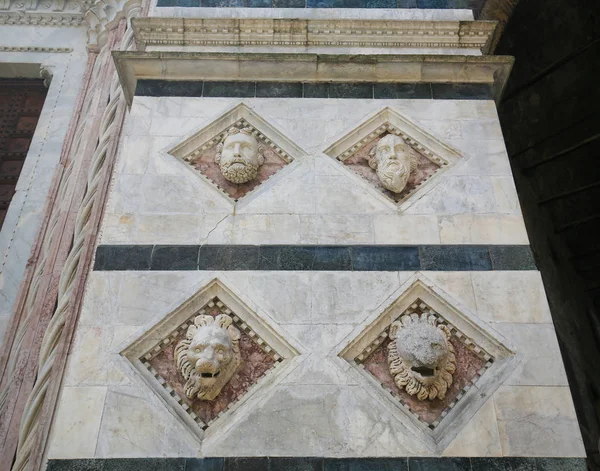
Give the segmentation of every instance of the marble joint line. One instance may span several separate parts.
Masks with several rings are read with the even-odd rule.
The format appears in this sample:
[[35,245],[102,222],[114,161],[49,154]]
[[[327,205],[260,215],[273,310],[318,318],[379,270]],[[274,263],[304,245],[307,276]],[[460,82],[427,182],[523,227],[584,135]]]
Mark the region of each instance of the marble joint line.
[[275,82],[263,81],[259,82],[195,81],[180,81],[153,79],[139,79],[135,91],[135,96],[164,97],[173,97],[177,96],[192,97],[278,98],[327,98],[360,99],[447,99],[470,100],[493,100],[493,84],[481,83],[380,83],[293,82]]
[[530,247],[525,245],[425,245],[419,246],[397,245],[367,245],[345,246],[310,245],[101,245],[97,248],[94,271],[155,271],[216,270],[229,271],[252,270],[258,271],[281,270],[314,271],[482,271],[507,270],[537,270]]
[[80,471],[84,470],[103,471],[130,471],[140,469],[149,469],[165,471],[288,471],[293,470],[316,471],[379,471],[384,470],[407,471],[443,470],[464,471],[556,471],[560,470],[583,471],[587,469],[585,458],[499,457],[480,458],[446,457],[425,458],[413,457],[375,458],[332,458],[310,457],[212,457],[210,458],[141,458],[119,459],[75,459],[71,460],[51,459],[48,463],[47,471]]

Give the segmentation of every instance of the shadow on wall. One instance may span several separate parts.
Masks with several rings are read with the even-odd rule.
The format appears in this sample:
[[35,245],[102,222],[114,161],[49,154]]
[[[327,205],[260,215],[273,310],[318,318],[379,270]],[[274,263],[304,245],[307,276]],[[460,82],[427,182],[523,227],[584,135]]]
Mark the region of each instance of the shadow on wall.
[[590,469],[600,469],[599,443],[600,431],[600,277],[600,246],[597,235],[600,230],[600,168],[596,162],[600,153],[600,114],[598,107],[600,92],[597,81],[600,70],[600,3],[596,0],[529,0],[518,3],[494,54],[515,56],[516,62],[503,99],[499,107],[499,113],[531,244],[544,280],[588,456]]

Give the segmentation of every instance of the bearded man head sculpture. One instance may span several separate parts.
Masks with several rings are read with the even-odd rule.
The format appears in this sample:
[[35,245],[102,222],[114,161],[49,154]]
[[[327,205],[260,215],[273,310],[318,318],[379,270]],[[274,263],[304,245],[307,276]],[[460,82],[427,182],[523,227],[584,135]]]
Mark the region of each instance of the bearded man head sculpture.
[[207,315],[200,315],[194,318],[194,324],[188,328],[185,339],[178,343],[175,349],[175,363],[178,370],[186,381],[184,388],[185,395],[191,399],[214,400],[235,373],[242,361],[239,346],[240,332],[232,323],[232,319],[227,315],[221,314],[214,317]]
[[378,144],[372,148],[369,154],[369,166],[374,169],[383,187],[394,193],[401,193],[405,188],[411,173],[417,167],[417,158],[412,148],[399,136],[392,134],[388,134],[379,140]]
[[405,316],[390,325],[389,337],[391,341],[388,347],[388,365],[395,382],[399,389],[404,389],[409,394],[415,396],[420,400],[444,399],[448,389],[453,381],[453,374],[456,369],[456,360],[453,347],[450,341],[451,333],[447,326],[438,324],[436,316],[425,314],[414,314]]
[[248,182],[256,178],[259,168],[264,162],[264,156],[262,153],[262,149],[253,133],[252,128],[248,127],[242,128],[232,127],[225,134],[222,140],[217,147],[217,153],[215,156],[215,162],[219,165],[222,175],[229,181],[236,184],[240,184]]

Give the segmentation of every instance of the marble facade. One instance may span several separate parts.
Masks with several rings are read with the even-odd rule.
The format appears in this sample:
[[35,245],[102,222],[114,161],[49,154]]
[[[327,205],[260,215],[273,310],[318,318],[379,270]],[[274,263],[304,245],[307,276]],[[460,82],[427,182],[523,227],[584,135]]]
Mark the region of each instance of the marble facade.
[[[31,397],[20,409],[31,433],[31,442],[16,437],[16,417],[6,433],[21,469],[42,467],[64,460],[131,458],[258,457],[396,458],[400,457],[583,458],[585,452],[540,273],[531,267],[508,269],[467,265],[453,251],[458,246],[480,246],[488,258],[493,248],[529,246],[496,109],[512,60],[489,55],[495,23],[474,21],[471,10],[401,9],[388,10],[207,8],[136,3],[132,0],[87,12],[88,31],[78,26],[49,40],[52,47],[71,47],[70,52],[30,52],[37,63],[52,58],[53,77],[36,145],[50,147],[43,169],[30,159],[26,191],[15,200],[0,236],[11,281],[2,292],[6,318],[23,304],[16,294],[24,272],[26,301],[41,271],[37,255],[30,263],[35,273],[27,274],[25,260],[36,246],[58,279],[48,285],[47,303],[34,303],[60,337],[41,340],[40,371],[53,370],[53,383],[42,374],[30,378]],[[388,246],[431,247],[455,269],[439,268],[421,258],[420,269],[387,269],[372,255],[374,269],[355,266],[334,270],[290,266],[282,269],[204,269],[196,264],[151,271],[125,256],[122,269],[106,269],[98,263],[99,246],[154,247],[197,256],[217,246],[225,266],[235,266],[244,246],[285,246],[299,246],[379,248]],[[443,340],[420,339],[444,344],[443,359],[409,362],[410,350],[395,347],[405,316],[420,316]],[[43,248],[53,245],[54,207],[67,200],[74,202],[61,210],[66,242],[49,252],[63,254],[48,261]],[[401,185],[391,184],[381,170],[388,159],[401,161],[405,172]],[[438,389],[412,389],[398,377],[407,372]],[[42,396],[44,423],[33,406],[45,384],[54,396]],[[257,168],[229,174],[224,159]],[[36,45],[46,37],[29,26],[0,26],[29,31]],[[0,51],[0,61],[24,60],[22,53]],[[384,143],[398,145],[394,157],[382,156]],[[71,168],[73,149],[80,149],[82,164]],[[31,227],[20,206],[35,208]],[[50,197],[46,216],[34,203]],[[77,113],[95,108],[92,124]],[[445,382],[426,382],[429,368]],[[86,36],[91,59],[84,73]],[[59,170],[53,192],[49,188],[54,168]],[[10,249],[22,237],[22,251]]]

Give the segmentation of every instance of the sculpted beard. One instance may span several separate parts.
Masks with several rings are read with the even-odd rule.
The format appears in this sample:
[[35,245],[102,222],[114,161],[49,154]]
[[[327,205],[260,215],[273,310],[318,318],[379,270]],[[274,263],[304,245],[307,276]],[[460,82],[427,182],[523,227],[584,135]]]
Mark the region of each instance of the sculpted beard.
[[407,184],[410,174],[410,167],[407,167],[402,161],[389,159],[382,162],[378,165],[377,173],[384,187],[393,191],[402,190]]
[[226,179],[234,183],[243,183],[256,178],[258,172],[259,166],[255,163],[240,159],[236,159],[229,163],[221,165],[221,171]]

